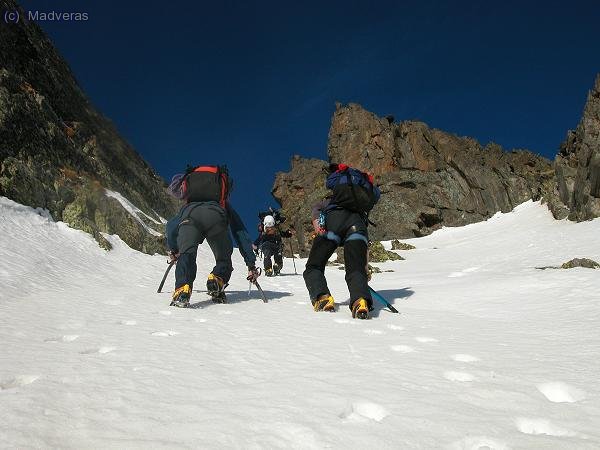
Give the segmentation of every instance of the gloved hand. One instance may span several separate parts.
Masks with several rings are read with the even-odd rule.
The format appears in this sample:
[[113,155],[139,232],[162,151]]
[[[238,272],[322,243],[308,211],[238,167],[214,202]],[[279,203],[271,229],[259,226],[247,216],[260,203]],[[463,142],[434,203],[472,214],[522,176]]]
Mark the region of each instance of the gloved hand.
[[256,266],[250,266],[252,267],[248,267],[248,273],[247,280],[253,283],[257,281],[258,277],[260,276],[262,272],[261,269],[254,267]]
[[257,256],[259,255],[259,251],[258,247],[254,244],[252,244],[252,248],[255,255]]
[[167,255],[169,257],[169,261],[167,262],[171,263],[177,261],[178,257],[180,256],[178,252],[171,250],[170,250]]

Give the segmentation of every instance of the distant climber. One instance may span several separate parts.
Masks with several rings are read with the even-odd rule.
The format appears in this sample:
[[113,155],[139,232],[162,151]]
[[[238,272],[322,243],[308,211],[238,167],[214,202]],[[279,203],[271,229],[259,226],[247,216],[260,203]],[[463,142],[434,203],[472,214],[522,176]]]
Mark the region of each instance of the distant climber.
[[291,230],[281,230],[280,225],[285,221],[285,217],[277,211],[270,209],[270,211],[259,213],[259,217],[262,221],[258,226],[259,234],[252,247],[257,254],[259,250],[263,253],[265,275],[269,277],[279,275],[283,267],[283,243],[282,238],[290,238],[293,234]]

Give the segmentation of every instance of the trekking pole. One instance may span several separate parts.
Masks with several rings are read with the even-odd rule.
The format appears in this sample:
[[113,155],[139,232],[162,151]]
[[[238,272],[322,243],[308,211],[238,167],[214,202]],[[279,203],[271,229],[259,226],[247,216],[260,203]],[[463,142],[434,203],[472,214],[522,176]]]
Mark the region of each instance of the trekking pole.
[[262,299],[264,303],[267,303],[268,302],[264,293],[264,292],[258,283],[256,282],[249,281],[248,297],[250,297],[251,289],[253,284],[256,286]]
[[399,313],[399,311],[392,306],[387,300],[376,291],[369,286],[368,285],[369,291],[373,297],[374,297],[381,303],[388,307],[391,312],[394,313]]
[[252,282],[257,288],[259,292],[263,302],[266,303],[268,302],[264,292],[263,290],[257,281]]
[[[291,237],[290,235],[289,242],[290,250],[293,262],[294,269],[295,275],[298,275],[295,262],[295,258],[292,244]],[[281,229],[279,225],[277,225],[277,228],[280,235],[282,234]],[[292,229],[293,229],[293,227],[289,227]]]
[[[249,276],[248,280],[249,282],[248,296],[250,296],[251,288],[253,284],[256,286],[262,299],[264,303],[268,302],[263,290],[256,280],[252,281]],[[259,267],[258,272],[259,276],[262,272],[262,271]]]
[[292,242],[290,236],[289,241],[290,249],[292,256],[293,263],[294,269],[294,271],[296,275],[298,274],[296,269],[295,258],[293,250]]
[[176,260],[172,260],[174,261],[170,261],[168,266],[162,279],[157,291],[157,293],[161,293],[163,287],[165,283],[167,277],[170,271],[174,264],[175,264]]

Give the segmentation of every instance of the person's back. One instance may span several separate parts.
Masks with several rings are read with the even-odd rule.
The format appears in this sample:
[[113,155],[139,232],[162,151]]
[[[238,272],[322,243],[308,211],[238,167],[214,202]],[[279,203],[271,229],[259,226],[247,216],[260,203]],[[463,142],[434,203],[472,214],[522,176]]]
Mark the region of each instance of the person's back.
[[332,165],[325,185],[334,192],[331,197],[313,206],[312,213],[313,224],[317,233],[311,249],[304,273],[305,282],[315,311],[335,311],[335,303],[328,288],[324,274],[326,263],[338,246],[343,246],[346,280],[351,297],[350,308],[354,318],[368,318],[368,313],[372,308],[372,301],[368,286],[367,261],[368,241],[368,212],[378,200],[380,194],[378,188],[373,185],[372,177],[357,170],[344,165]]
[[248,234],[239,216],[227,201],[232,184],[225,167],[211,166],[199,166],[189,169],[183,177],[175,176],[169,188],[176,197],[186,201],[177,216],[171,219],[167,226],[167,243],[173,258],[177,260],[175,289],[171,305],[179,307],[188,307],[197,271],[196,261],[198,245],[207,240],[215,259],[215,265],[208,277],[206,285],[208,294],[217,302],[224,302],[226,298],[224,290],[228,283],[233,269],[231,258],[233,246],[229,232],[230,228],[249,270],[248,278],[255,280],[258,275],[255,266],[255,259]]

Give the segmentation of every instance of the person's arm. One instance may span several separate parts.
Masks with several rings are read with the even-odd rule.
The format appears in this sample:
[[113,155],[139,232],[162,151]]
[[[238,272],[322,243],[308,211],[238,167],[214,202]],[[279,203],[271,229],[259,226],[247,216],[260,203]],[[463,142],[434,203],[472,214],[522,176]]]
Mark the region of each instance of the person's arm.
[[241,254],[248,268],[252,268],[255,266],[256,258],[252,246],[252,241],[245,226],[244,225],[240,217],[234,209],[228,203],[227,208],[231,232]]
[[177,240],[178,232],[179,230],[180,214],[178,214],[172,218],[167,222],[166,229],[166,234],[167,246],[170,251],[174,253],[178,253]]
[[329,199],[325,199],[313,205],[311,209],[311,214],[312,224],[316,235],[324,234],[324,230],[319,223],[319,218],[322,211],[329,205],[330,201]]

